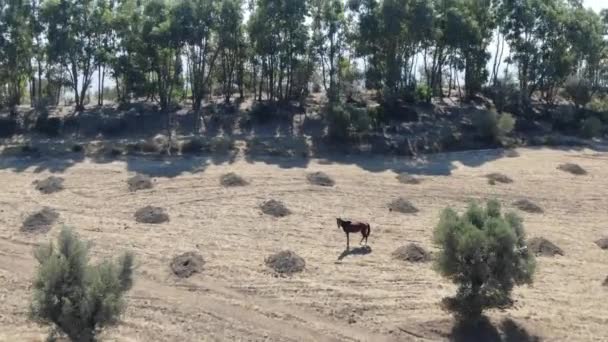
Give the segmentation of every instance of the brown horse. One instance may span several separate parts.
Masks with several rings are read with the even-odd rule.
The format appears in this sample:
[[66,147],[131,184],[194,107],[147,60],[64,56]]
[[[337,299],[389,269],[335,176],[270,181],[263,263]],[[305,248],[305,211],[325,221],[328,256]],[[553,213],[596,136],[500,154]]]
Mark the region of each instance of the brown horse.
[[349,243],[349,234],[354,233],[361,232],[362,236],[362,239],[360,243],[361,245],[365,239],[366,244],[371,231],[370,224],[362,222],[357,222],[342,220],[341,218],[337,218],[337,224],[338,228],[342,228],[346,234],[347,240],[347,250],[351,249],[350,248]]

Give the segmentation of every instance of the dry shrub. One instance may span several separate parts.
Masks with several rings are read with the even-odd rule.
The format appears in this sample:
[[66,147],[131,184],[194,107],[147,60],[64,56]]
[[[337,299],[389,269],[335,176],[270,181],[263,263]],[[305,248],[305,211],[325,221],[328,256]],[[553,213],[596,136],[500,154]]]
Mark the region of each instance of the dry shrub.
[[235,173],[231,172],[226,174],[225,174],[220,177],[220,184],[225,187],[232,187],[245,186],[249,184],[247,181]]
[[169,217],[166,213],[164,209],[160,207],[147,206],[136,211],[135,215],[134,215],[137,222],[149,224],[158,224],[163,223],[169,221]]
[[171,262],[170,266],[173,272],[177,277],[182,278],[187,278],[196,273],[201,272],[205,262],[202,256],[196,252],[187,252],[176,256],[175,256]]
[[421,180],[408,174],[409,173],[400,173],[397,177],[397,178],[400,183],[413,185],[420,184],[421,182]]
[[599,247],[604,250],[608,250],[608,237],[605,237],[600,239],[596,241],[595,240],[595,244]]
[[512,149],[504,151],[504,156],[508,158],[515,158],[520,157],[520,155],[518,151]]
[[261,205],[261,209],[264,214],[270,215],[276,217],[284,217],[291,214],[291,212],[281,201],[277,201],[277,200],[272,199],[265,202]]
[[289,250],[285,250],[272,255],[271,255],[265,259],[265,264],[276,272],[283,275],[290,275],[296,273],[302,272],[305,268],[306,264],[304,259],[296,254],[295,252]]
[[508,184],[513,183],[513,180],[507,176],[501,173],[493,173],[486,175],[489,184],[493,185],[497,183]]
[[58,192],[64,189],[63,185],[64,179],[60,177],[51,176],[47,178],[42,180],[37,180],[33,182],[37,190],[44,194],[49,194],[53,193]]
[[429,252],[428,252],[423,248],[416,244],[410,242],[410,244],[397,248],[392,254],[393,258],[403,261],[414,262],[426,262],[431,260],[431,256]]
[[559,255],[563,256],[564,254],[563,250],[550,241],[542,237],[537,237],[529,240],[527,244],[528,248],[536,255],[552,257],[552,256]]
[[409,214],[413,214],[419,212],[419,210],[409,201],[401,197],[399,197],[388,204],[389,210],[390,212],[395,211],[400,213]]
[[330,187],[335,185],[335,181],[329,176],[326,174],[322,172],[313,172],[315,173],[310,173],[307,175],[307,179],[310,184],[315,185],[321,186]]
[[572,163],[566,163],[558,166],[557,169],[561,170],[562,171],[570,173],[574,175],[586,175],[587,171],[580,166],[580,165]]
[[149,177],[145,175],[135,175],[127,180],[128,186],[130,191],[134,192],[135,191],[141,190],[150,189],[153,187],[153,183],[150,177]]
[[37,212],[30,214],[24,221],[21,230],[22,232],[31,233],[45,233],[49,231],[60,216],[54,209],[48,207],[44,207],[43,209]]
[[521,199],[516,201],[513,205],[517,208],[523,211],[530,213],[542,213],[544,212],[542,208],[538,205],[531,201],[527,199]]
[[187,140],[182,142],[180,148],[181,153],[184,154],[195,154],[205,152],[209,150],[209,146],[200,139],[196,138],[192,138],[194,139]]

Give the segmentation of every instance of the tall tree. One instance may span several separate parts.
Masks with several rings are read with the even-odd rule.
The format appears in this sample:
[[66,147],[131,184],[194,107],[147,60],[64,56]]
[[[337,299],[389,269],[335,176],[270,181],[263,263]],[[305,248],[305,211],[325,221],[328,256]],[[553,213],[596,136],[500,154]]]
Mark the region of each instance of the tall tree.
[[48,39],[47,52],[50,63],[57,63],[69,75],[69,84],[73,91],[77,110],[83,110],[87,92],[92,80],[92,76],[96,68],[96,59],[98,48],[101,44],[101,37],[93,19],[95,4],[94,0],[46,0],[43,4],[42,16],[48,28],[47,41]]

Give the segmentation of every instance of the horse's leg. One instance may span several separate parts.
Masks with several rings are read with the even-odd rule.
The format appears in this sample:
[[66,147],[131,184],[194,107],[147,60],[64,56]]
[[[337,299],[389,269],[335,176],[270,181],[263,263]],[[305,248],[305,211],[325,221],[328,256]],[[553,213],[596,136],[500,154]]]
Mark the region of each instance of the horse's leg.
[[346,232],[347,242],[347,250],[351,249],[349,247],[349,234],[350,233]]
[[360,246],[361,244],[362,246],[364,239],[366,239],[366,237],[364,233],[363,232],[362,230],[362,238],[360,242]]

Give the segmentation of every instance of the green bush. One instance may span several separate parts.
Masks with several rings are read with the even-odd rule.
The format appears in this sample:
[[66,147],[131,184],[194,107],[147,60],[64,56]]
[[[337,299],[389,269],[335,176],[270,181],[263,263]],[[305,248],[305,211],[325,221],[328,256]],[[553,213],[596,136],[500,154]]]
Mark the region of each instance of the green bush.
[[342,105],[336,104],[328,104],[325,110],[325,119],[327,123],[328,127],[328,136],[332,139],[338,141],[344,141],[349,139],[350,135],[350,127],[351,125],[349,112],[344,109]]
[[430,88],[425,84],[421,85],[416,86],[415,94],[416,98],[416,101],[421,102],[431,102],[432,96],[432,92]]
[[599,114],[603,122],[608,124],[608,98],[604,97],[594,97],[590,103],[588,104],[587,108],[593,112]]
[[495,111],[479,110],[472,115],[472,123],[476,130],[479,137],[486,140],[498,141],[506,135],[512,132],[515,127],[516,120],[510,113],[497,114]]
[[582,122],[581,128],[581,132],[584,137],[589,138],[597,137],[601,135],[603,130],[603,123],[599,118],[595,117],[589,117]]
[[36,277],[33,284],[34,294],[30,314],[32,318],[40,323],[51,325],[55,329],[53,333],[62,333],[68,336],[72,341],[85,342],[94,341],[96,336],[103,328],[116,324],[126,305],[124,295],[132,286],[133,260],[132,254],[126,253],[119,260],[117,264],[107,261],[94,266],[89,264],[87,244],[81,241],[70,229],[64,228],[58,238],[57,245],[50,244],[39,247],[35,252],[35,256],[39,263]]
[[508,134],[512,132],[515,128],[516,120],[511,113],[504,113],[499,116],[497,124],[497,131],[499,136],[503,136]]
[[511,292],[515,285],[531,283],[535,267],[534,257],[527,249],[522,219],[512,212],[502,216],[500,205],[497,201],[489,201],[485,209],[473,202],[462,216],[449,208],[443,211],[438,224],[434,231],[434,241],[440,249],[436,263],[436,268],[439,273],[459,286],[455,297],[444,298],[443,304],[446,309],[456,314],[457,318],[464,320],[473,320],[480,317],[484,309],[493,308],[507,308],[512,305]]

